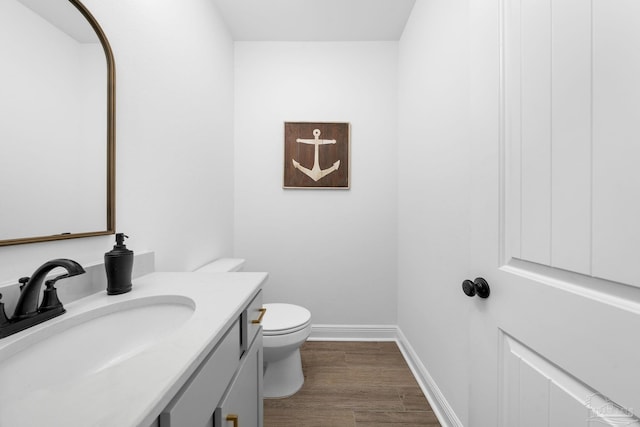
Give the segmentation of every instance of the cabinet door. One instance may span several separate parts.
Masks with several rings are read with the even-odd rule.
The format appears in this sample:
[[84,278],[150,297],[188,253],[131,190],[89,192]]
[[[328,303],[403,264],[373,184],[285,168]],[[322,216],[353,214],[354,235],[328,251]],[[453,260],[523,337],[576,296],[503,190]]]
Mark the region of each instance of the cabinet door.
[[210,419],[217,405],[231,380],[239,362],[238,350],[240,346],[240,321],[237,321],[214,350],[194,373],[187,383],[160,415],[159,420],[160,427],[197,427],[206,426],[206,420]]
[[236,375],[220,405],[215,412],[215,427],[251,427],[255,426],[262,427],[263,423],[263,401],[262,388],[263,366],[262,334],[258,333],[252,342]]

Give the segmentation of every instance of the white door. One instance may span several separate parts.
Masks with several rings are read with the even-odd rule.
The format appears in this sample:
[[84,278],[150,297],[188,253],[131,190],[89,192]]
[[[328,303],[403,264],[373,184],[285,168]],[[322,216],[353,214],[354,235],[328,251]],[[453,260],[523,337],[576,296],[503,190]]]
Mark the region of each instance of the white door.
[[640,0],[471,0],[471,81],[470,108],[473,162],[472,199],[472,281],[479,276],[487,280],[491,291],[488,298],[459,296],[470,306],[471,373],[469,425],[473,427],[640,425],[640,198]]

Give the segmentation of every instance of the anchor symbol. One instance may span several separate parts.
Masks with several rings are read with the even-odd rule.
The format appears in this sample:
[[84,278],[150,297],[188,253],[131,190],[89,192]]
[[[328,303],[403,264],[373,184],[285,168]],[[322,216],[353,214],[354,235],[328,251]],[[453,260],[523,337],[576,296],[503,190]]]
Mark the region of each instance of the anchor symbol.
[[312,179],[316,181],[326,176],[339,168],[340,164],[340,160],[336,161],[332,166],[326,169],[322,170],[319,165],[319,145],[330,144],[336,144],[336,140],[323,140],[319,139],[321,132],[318,128],[313,130],[314,139],[303,139],[299,138],[295,141],[299,143],[310,144],[315,145],[314,162],[312,169],[307,169],[294,159],[292,159],[294,167],[299,170]]

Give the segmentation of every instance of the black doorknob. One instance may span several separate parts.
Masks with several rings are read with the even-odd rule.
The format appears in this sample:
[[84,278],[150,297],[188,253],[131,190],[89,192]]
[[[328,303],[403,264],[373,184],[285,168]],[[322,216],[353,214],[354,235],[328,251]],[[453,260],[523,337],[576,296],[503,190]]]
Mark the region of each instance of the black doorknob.
[[488,283],[485,279],[481,278],[476,278],[475,281],[467,280],[463,280],[462,287],[463,291],[467,296],[472,297],[476,295],[482,298],[488,298],[490,294],[490,288]]

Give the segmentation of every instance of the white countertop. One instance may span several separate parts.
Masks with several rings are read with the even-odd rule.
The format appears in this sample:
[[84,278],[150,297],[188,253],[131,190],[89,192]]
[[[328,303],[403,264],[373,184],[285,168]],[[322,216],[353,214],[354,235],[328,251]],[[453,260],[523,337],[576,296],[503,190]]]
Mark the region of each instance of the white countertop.
[[[33,334],[79,315],[113,304],[135,299],[167,295],[183,296],[195,301],[195,312],[183,325],[169,333],[155,344],[108,368],[87,376],[39,389],[26,395],[17,395],[0,399],[0,427],[21,427],[47,426],[76,427],[105,426],[122,427],[149,426],[157,417],[220,339],[248,302],[257,294],[267,277],[267,273],[216,273],[195,272],[191,273],[153,273],[133,280],[133,290],[127,294],[108,296],[105,291],[65,305],[67,313],[24,331],[0,340],[0,364],[7,356],[2,356],[13,344],[18,345]],[[69,352],[83,352],[81,342]],[[61,280],[57,287],[65,286]]]

